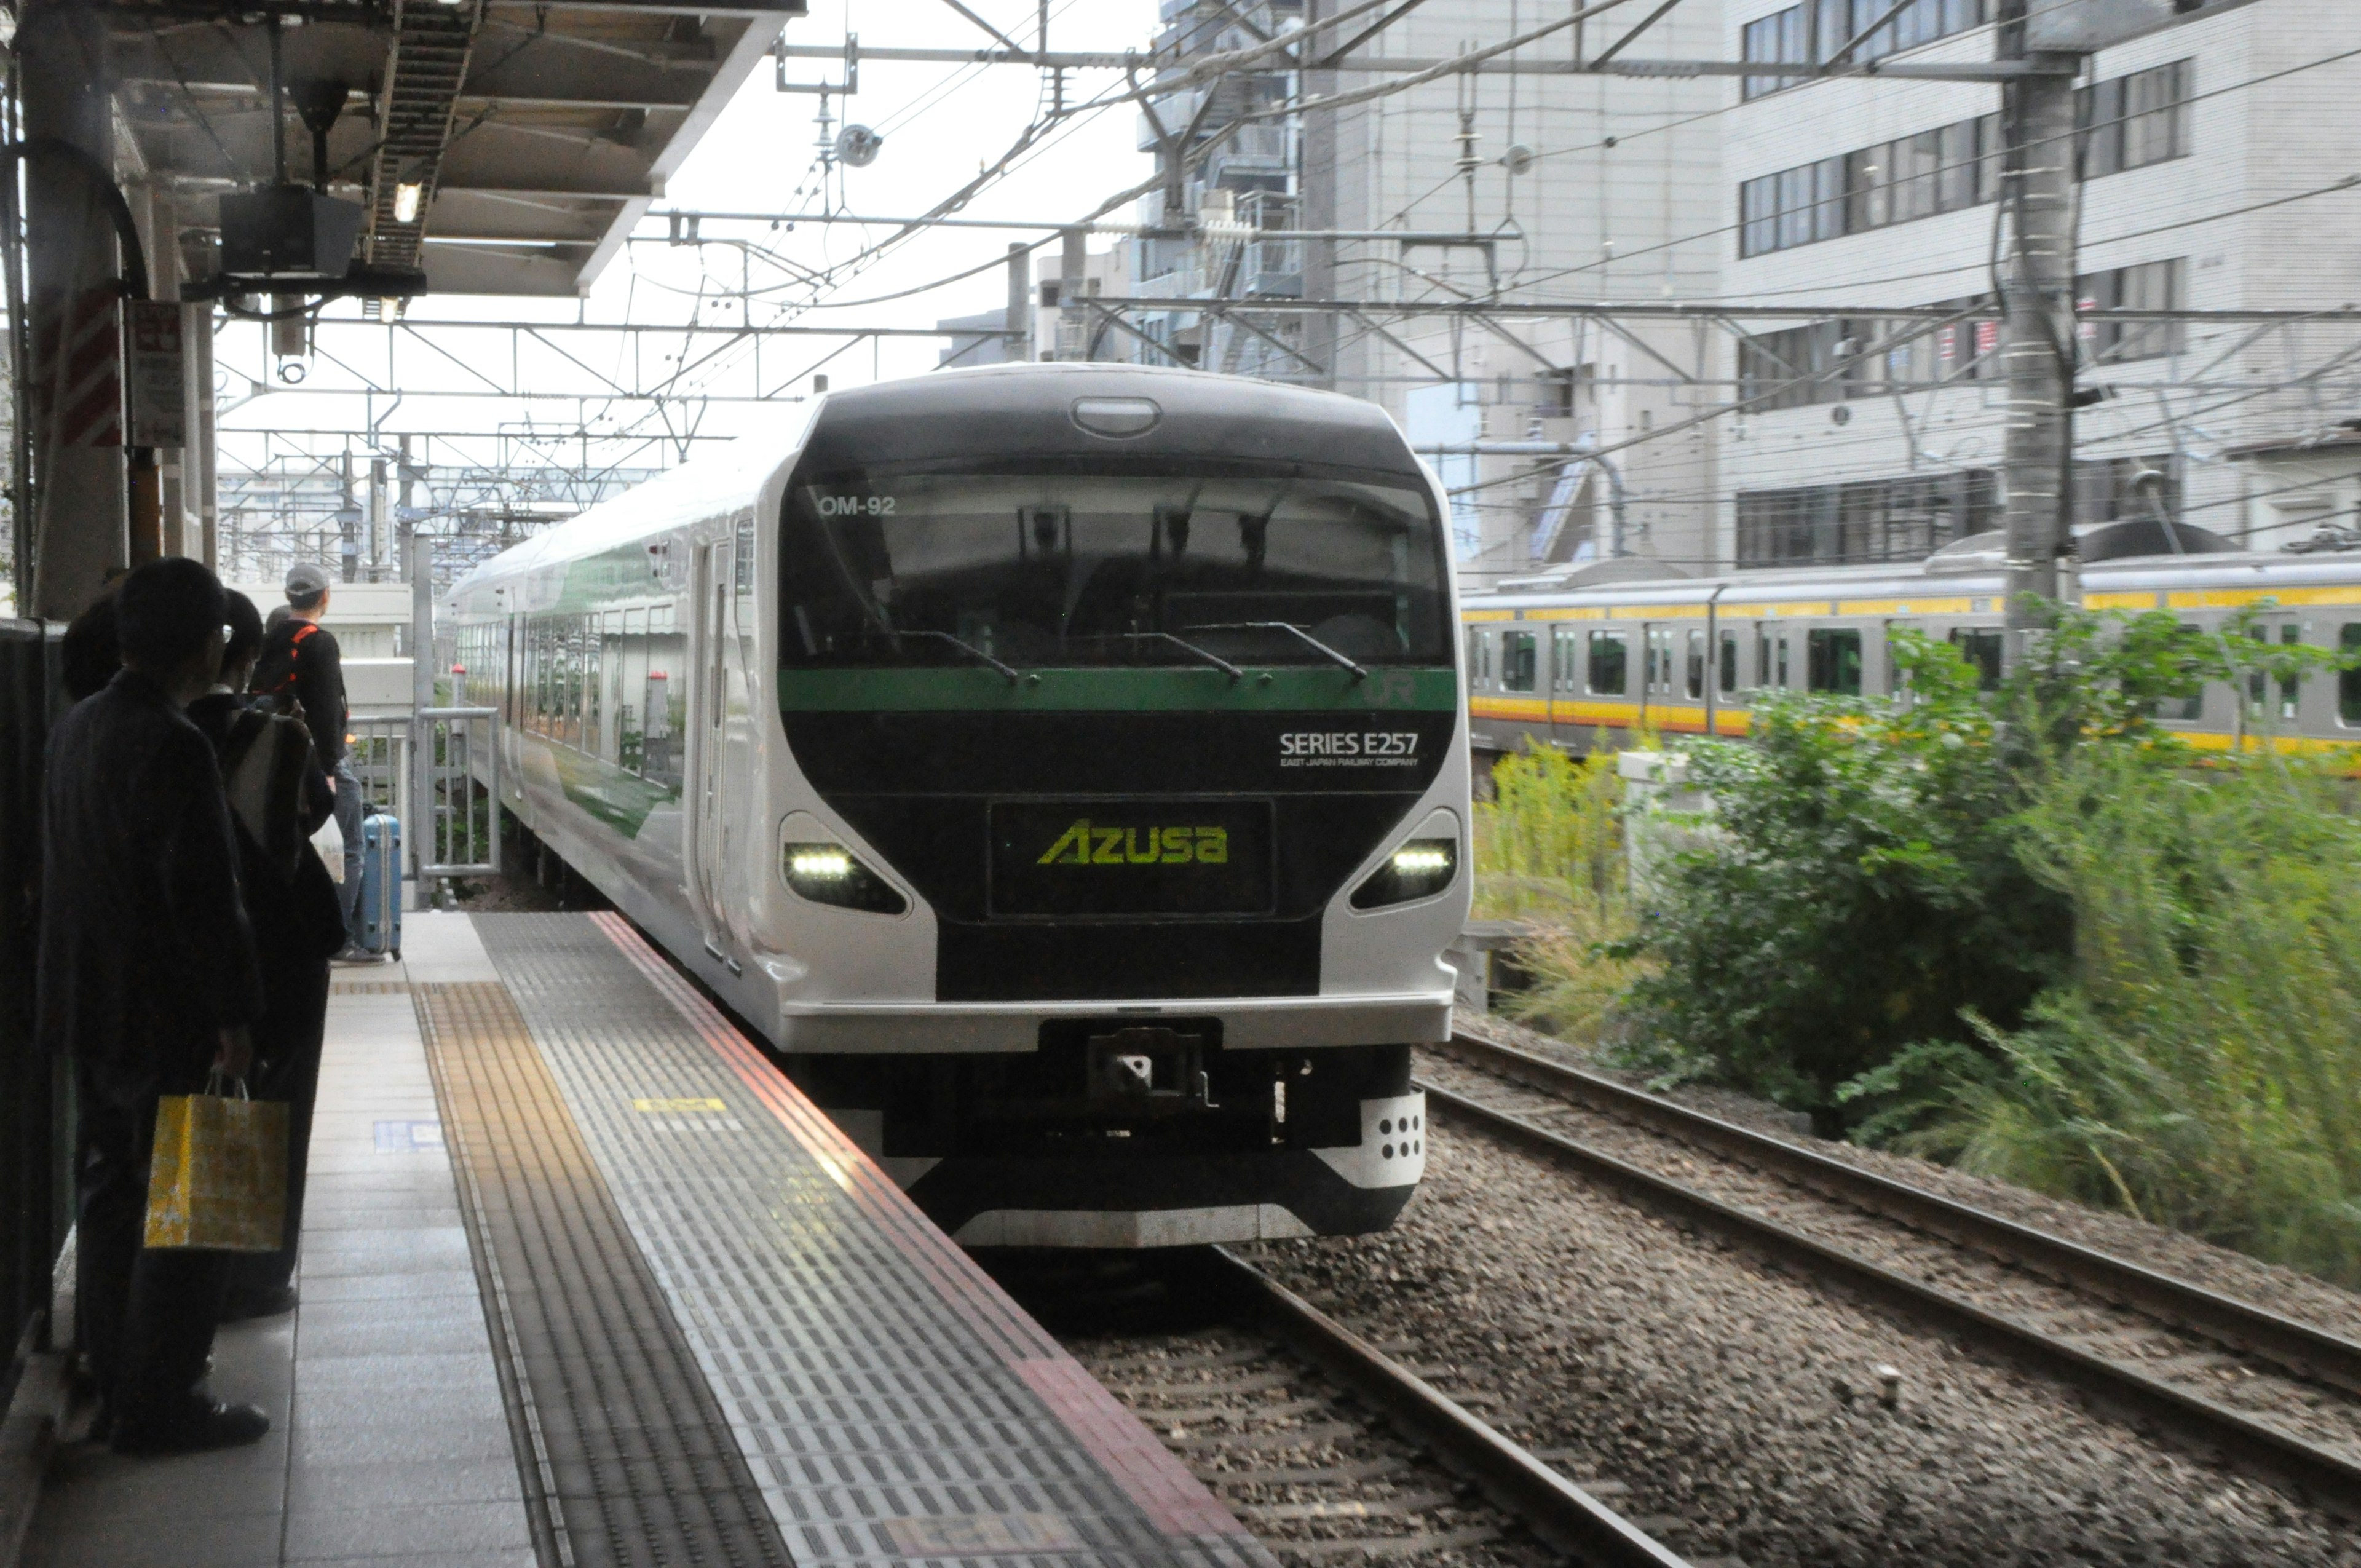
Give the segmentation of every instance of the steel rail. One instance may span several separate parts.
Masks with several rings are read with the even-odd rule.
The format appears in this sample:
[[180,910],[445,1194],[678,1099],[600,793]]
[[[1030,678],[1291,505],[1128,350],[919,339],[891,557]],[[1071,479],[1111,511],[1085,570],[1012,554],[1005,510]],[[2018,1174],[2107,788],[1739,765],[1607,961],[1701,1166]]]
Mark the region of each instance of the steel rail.
[[1545,1541],[1597,1568],[1688,1568],[1686,1562],[1577,1486],[1306,1300],[1223,1247],[1211,1248],[1220,1286],[1235,1290],[1285,1343],[1352,1389],[1393,1422],[1428,1446],[1437,1462],[1472,1481],[1494,1502]]
[[1808,1276],[1837,1282],[1924,1322],[1930,1322],[2029,1371],[2072,1386],[2092,1402],[2136,1424],[2153,1422],[2191,1448],[2349,1519],[2361,1519],[2361,1463],[2224,1406],[2181,1390],[2015,1319],[2000,1314],[1594,1148],[1514,1114],[1433,1084],[1422,1082],[1431,1114],[1438,1113],[1573,1167],[1679,1223],[1709,1227]]
[[1522,1049],[1457,1034],[1440,1051],[1484,1070],[1794,1181],[1817,1193],[1954,1242],[2278,1365],[2289,1373],[2361,1395],[2361,1344],[2315,1326],[2147,1268],[1980,1208],[1871,1171]]

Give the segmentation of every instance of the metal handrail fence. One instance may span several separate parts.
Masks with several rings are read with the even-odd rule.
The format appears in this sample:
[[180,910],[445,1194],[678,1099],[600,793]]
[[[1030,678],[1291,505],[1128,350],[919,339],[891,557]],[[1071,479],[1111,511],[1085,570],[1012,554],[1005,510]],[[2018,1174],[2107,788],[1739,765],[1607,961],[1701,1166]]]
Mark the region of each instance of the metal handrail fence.
[[49,728],[66,707],[60,680],[60,625],[0,619],[0,1327],[9,1358],[5,1381],[0,1383],[0,1409],[5,1409],[31,1356],[53,1348],[71,1332],[49,1323],[54,1269],[71,1226],[71,1080],[64,1064],[38,1050],[33,1039],[35,952],[40,892],[42,781]]
[[[497,874],[500,868],[500,835],[497,829],[500,779],[500,710],[493,707],[427,707],[416,713],[416,772],[429,814],[416,828],[415,864],[421,879]],[[480,795],[474,772],[479,761],[487,779]]]
[[[489,707],[427,707],[412,715],[357,718],[348,722],[348,756],[361,785],[365,811],[388,811],[402,823],[410,876],[428,880],[500,872],[500,839],[494,820],[500,779],[499,709]],[[480,767],[489,787],[479,786],[474,773]]]

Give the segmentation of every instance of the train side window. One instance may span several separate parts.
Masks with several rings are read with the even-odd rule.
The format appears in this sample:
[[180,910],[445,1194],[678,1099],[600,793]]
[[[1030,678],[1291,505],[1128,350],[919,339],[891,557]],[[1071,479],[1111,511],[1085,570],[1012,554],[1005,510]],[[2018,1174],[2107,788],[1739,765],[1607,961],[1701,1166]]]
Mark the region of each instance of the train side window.
[[[2338,718],[2341,725],[2350,728],[2361,728],[2361,669],[2348,668],[2338,672]],[[2349,659],[2361,654],[2361,623],[2345,623],[2340,628],[2339,650]]]
[[1686,695],[1692,700],[1703,700],[1707,664],[1706,636],[1702,630],[1693,630],[1688,632],[1684,673]]
[[1998,688],[2002,679],[2004,634],[2001,629],[1956,627],[1949,631],[1949,641],[1964,661],[1978,673],[1980,688],[1987,691]]
[[1507,631],[1502,634],[1503,645],[1501,681],[1503,689],[1513,692],[1532,692],[1536,687],[1537,667],[1536,635],[1530,631]]
[[1785,689],[1791,685],[1790,655],[1790,638],[1783,631],[1776,636],[1775,659],[1775,685]]
[[[2202,685],[2196,694],[2185,698],[2164,698],[2154,704],[2154,716],[2162,719],[2188,722],[2201,722],[2204,716],[2205,697]],[[2188,656],[2193,659],[2198,656],[2204,635],[2202,628],[2191,623],[2182,623],[2177,630],[2176,641],[2188,649]]]
[[1628,688],[1628,641],[1623,631],[1593,630],[1588,638],[1587,690],[1593,695],[1624,695]]
[[[2301,678],[2283,678],[2279,679],[2279,718],[2291,720],[2296,717],[2300,699]],[[2271,678],[2267,673],[2257,671],[2247,677],[2247,698],[2253,711],[2259,716],[2268,699]],[[2296,624],[2290,622],[2279,625],[2277,641],[2282,646],[2293,646],[2301,643],[2301,630]],[[2258,643],[2268,645],[2273,640],[2268,626],[2249,627],[2247,635]]]
[[1724,630],[1720,632],[1720,643],[1719,651],[1719,693],[1727,695],[1738,689],[1740,659],[1738,632]]
[[1807,681],[1810,691],[1858,696],[1862,689],[1861,632],[1853,629],[1824,628],[1810,630],[1807,639]]

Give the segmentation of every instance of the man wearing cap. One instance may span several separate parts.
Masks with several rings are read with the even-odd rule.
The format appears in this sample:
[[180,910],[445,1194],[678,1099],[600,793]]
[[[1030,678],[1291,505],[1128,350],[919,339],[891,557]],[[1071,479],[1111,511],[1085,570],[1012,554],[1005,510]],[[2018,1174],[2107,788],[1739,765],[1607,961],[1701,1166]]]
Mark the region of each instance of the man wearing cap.
[[288,571],[284,582],[288,610],[266,633],[251,681],[257,695],[298,702],[323,769],[335,790],[335,817],[344,842],[344,880],[338,892],[348,940],[339,959],[353,960],[372,957],[358,947],[357,918],[361,882],[363,793],[346,753],[347,707],[339,647],[334,634],[320,624],[331,600],[333,578],[322,565],[301,562]]

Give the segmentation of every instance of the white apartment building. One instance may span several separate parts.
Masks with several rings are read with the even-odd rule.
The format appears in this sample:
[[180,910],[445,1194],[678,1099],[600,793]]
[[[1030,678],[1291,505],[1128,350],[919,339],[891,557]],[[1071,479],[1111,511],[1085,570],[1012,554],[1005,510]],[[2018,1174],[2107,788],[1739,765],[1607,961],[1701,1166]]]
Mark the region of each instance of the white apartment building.
[[[1485,236],[1483,246],[1357,239],[1305,243],[1306,297],[1384,302],[1664,302],[1709,297],[1717,288],[1721,246],[1712,231],[1724,202],[1717,108],[1727,84],[1711,79],[1634,79],[1559,70],[1451,76],[1356,105],[1307,113],[1303,126],[1303,228],[1312,232],[1410,231]],[[1716,479],[1716,433],[1708,422],[1605,458],[1549,461],[1485,449],[1532,441],[1607,446],[1680,424],[1722,396],[1709,338],[1681,323],[1497,315],[1314,318],[1306,347],[1338,389],[1367,396],[1392,411],[1430,454],[1460,496],[1455,519],[1465,580],[1477,585],[1620,550],[1701,568]],[[1429,0],[1355,52],[1358,58],[1441,60],[1533,29],[1571,10],[1524,0]],[[1711,59],[1724,48],[1720,0],[1686,0],[1630,46],[1631,58]],[[1605,50],[1647,12],[1638,6],[1562,29],[1518,52],[1518,61],[1560,69]],[[1316,99],[1385,82],[1383,74],[1312,71],[1304,91]]]
[[[1739,567],[1912,557],[1998,523],[2006,400],[1993,317],[2000,89],[1986,84],[1879,79],[1794,82],[1769,76],[1725,84],[1735,104],[1722,117],[1722,296],[1733,302],[1797,306],[1794,323],[1759,323],[1721,369],[1751,410],[1724,421],[1716,553]],[[2311,195],[2348,172],[2338,160],[2361,129],[2361,59],[2306,66],[2361,48],[2361,7],[2263,0],[2094,55],[2082,85],[2079,297],[2086,306],[2312,311],[2361,302],[2361,187]],[[2348,322],[2271,324],[2084,323],[2078,333],[2081,386],[2101,395],[2076,414],[2078,525],[2143,513],[2136,475],[2162,473],[2165,500],[2186,521],[2268,550],[2311,536],[2325,522],[2353,524],[2361,499],[2361,336]],[[1728,0],[1723,57],[1775,61],[1819,58],[1885,9],[1888,0]],[[1916,60],[1990,59],[1994,0],[1918,0],[1880,48],[1908,48]],[[1894,323],[1856,312],[1955,305],[1959,323],[1896,342]]]

